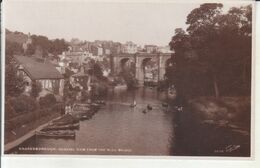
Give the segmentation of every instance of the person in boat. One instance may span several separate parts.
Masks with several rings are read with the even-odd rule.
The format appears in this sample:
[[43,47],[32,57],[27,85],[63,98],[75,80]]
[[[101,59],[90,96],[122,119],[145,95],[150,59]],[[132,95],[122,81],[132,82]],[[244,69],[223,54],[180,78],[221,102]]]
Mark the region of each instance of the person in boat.
[[182,112],[183,111],[183,107],[181,106],[177,106],[175,107],[178,112]]
[[66,105],[65,108],[65,114],[68,114],[68,105]]
[[165,102],[163,102],[162,105],[164,107],[168,107],[168,104]]
[[72,108],[70,104],[68,107],[68,114],[72,114]]
[[135,107],[137,104],[135,100],[134,100],[133,104],[130,105],[130,107]]
[[148,103],[147,108],[148,110],[152,110],[152,106],[149,104]]

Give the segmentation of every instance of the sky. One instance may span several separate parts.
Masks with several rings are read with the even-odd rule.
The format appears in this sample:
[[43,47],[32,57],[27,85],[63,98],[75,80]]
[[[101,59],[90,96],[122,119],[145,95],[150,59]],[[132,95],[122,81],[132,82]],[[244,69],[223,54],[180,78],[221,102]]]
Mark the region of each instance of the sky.
[[[174,34],[175,28],[182,28],[186,29],[187,25],[185,24],[187,15],[195,8],[199,7],[200,3],[149,3],[145,2],[137,3],[96,2],[76,1],[24,1],[13,1],[7,1],[4,6],[4,23],[6,28],[12,31],[19,31],[27,34],[28,33],[47,36],[49,39],[60,38],[65,38],[68,42],[72,38],[77,38],[81,40],[91,41],[98,40],[111,40],[123,43],[127,41],[132,41],[140,45],[151,44],[162,46],[168,45],[169,42]],[[242,4],[234,3],[224,4],[226,10],[227,8],[234,6],[239,6]]]

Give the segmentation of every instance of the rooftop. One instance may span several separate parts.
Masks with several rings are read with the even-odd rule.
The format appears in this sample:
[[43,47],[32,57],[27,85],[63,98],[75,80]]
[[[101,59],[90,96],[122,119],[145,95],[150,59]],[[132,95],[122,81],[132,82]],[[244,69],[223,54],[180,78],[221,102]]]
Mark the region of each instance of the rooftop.
[[15,55],[14,57],[17,62],[23,66],[24,70],[30,78],[35,80],[38,79],[62,79],[63,77],[55,67],[55,66],[48,62],[40,61],[42,60],[26,56]]

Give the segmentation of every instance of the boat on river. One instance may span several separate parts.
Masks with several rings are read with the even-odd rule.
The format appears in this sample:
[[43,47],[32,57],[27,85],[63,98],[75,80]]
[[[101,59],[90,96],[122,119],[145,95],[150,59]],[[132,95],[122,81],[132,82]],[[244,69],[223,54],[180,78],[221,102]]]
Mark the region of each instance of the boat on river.
[[168,99],[173,100],[175,100],[177,95],[177,93],[176,89],[174,85],[172,85],[169,89],[168,87],[167,93]]
[[95,103],[89,103],[83,104],[75,103],[73,107],[72,112],[73,117],[74,117],[79,120],[86,120],[91,119],[91,118],[97,111],[100,106],[101,105],[99,105]]
[[151,105],[149,104],[148,103],[147,108],[148,110],[152,110],[153,109]]
[[133,104],[130,104],[130,108],[131,106],[132,108],[136,106],[137,104],[135,100],[134,100]]
[[101,105],[105,105],[106,103],[106,102],[102,100],[99,100],[95,102],[96,104]]
[[114,86],[114,89],[127,89],[127,85],[125,84],[120,84],[122,85],[118,85]]
[[92,112],[86,113],[87,112],[84,112],[80,113],[74,114],[75,117],[80,120],[87,120],[92,118],[92,116],[96,113]]
[[87,120],[91,119],[93,115],[89,115],[85,114],[84,116],[84,114],[80,116],[80,120]]
[[73,105],[72,112],[72,113],[83,112],[88,112],[94,110],[96,110],[100,108],[100,104],[96,103],[76,103]]
[[79,123],[72,123],[74,124],[59,125],[49,125],[42,129],[43,131],[54,130],[64,130],[68,129],[66,130],[73,129],[79,129]]
[[88,104],[83,104],[75,103],[73,106],[72,111],[73,113],[78,112],[86,112],[90,110],[90,105]]
[[48,126],[56,126],[61,125],[59,126],[65,125],[79,123],[79,120],[76,118],[71,114],[66,114],[57,119],[52,120],[49,124]]
[[75,138],[75,131],[66,131],[62,130],[64,131],[36,131],[36,136],[48,137],[53,138]]

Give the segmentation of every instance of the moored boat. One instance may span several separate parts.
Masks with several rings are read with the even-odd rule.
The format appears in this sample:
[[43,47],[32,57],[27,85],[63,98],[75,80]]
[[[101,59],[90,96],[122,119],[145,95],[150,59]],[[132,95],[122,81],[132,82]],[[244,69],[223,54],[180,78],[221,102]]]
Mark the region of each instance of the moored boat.
[[40,136],[54,138],[75,138],[75,131],[36,131],[36,136]]
[[106,103],[106,102],[102,100],[99,100],[94,103],[101,105],[105,105]]
[[73,105],[72,111],[73,113],[80,112],[86,112],[90,110],[90,105],[88,104],[83,104],[77,103]]
[[79,123],[73,123],[75,124],[60,125],[49,125],[42,129],[45,130],[58,130],[73,129],[78,129],[79,127]]
[[70,114],[66,114],[64,115],[60,118],[53,120],[49,123],[50,126],[57,125],[64,125],[77,123],[80,121],[74,117],[74,116]]
[[75,117],[80,120],[87,120],[91,118],[94,114],[95,113],[79,113],[75,114]]
[[83,104],[77,103],[75,104],[74,105],[72,111],[72,113],[84,112],[88,112],[94,110],[96,110],[100,108],[100,104],[96,103],[87,103]]

